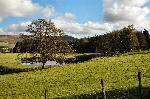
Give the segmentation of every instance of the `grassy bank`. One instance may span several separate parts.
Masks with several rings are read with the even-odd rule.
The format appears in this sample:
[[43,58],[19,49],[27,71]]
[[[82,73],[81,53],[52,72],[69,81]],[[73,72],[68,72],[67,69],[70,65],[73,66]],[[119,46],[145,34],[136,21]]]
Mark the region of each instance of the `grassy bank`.
[[[100,79],[103,78],[105,82],[106,93],[109,98],[111,99],[115,99],[119,98],[128,99],[126,98],[134,99],[138,98],[138,94],[137,90],[138,82],[137,74],[138,72],[142,72],[142,81],[143,87],[148,90],[144,93],[144,97],[146,97],[150,86],[149,84],[150,82],[150,65],[149,67],[150,61],[150,54],[139,54],[137,55],[126,55],[118,57],[110,57],[93,59],[93,60],[78,64],[67,65],[61,66],[54,66],[51,68],[43,70],[37,70],[33,71],[16,73],[10,74],[0,75],[0,95],[1,99],[6,99],[4,98],[10,99],[13,97],[14,99],[18,98],[19,99],[44,99],[44,89],[48,87],[49,93],[48,93],[50,98],[60,98],[73,97],[78,96],[78,97],[92,94],[96,94],[101,93],[101,90]],[[12,56],[17,54],[2,54],[0,56],[0,64],[2,65],[16,67],[21,67],[20,62],[15,60],[14,56]],[[27,68],[27,66],[23,66],[22,68]],[[4,56],[5,58],[1,57]]]
[[28,68],[39,67],[37,66],[33,66],[21,65],[21,61],[19,60],[18,59],[17,55],[19,54],[16,53],[0,53],[0,65],[5,67],[14,68]]

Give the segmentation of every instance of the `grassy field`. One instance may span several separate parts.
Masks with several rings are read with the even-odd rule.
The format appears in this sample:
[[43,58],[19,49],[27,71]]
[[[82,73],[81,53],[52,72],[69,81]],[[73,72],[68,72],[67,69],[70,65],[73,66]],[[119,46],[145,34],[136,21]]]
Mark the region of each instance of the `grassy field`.
[[[89,97],[95,94],[99,94],[101,97],[101,90],[100,79],[104,78],[105,84],[106,94],[109,99],[138,99],[138,80],[137,76],[138,72],[142,72],[142,84],[144,88],[143,97],[145,97],[145,99],[149,99],[150,96],[148,96],[150,92],[150,65],[149,67],[150,61],[150,54],[140,54],[136,55],[123,55],[119,57],[113,57],[97,58],[83,63],[66,65],[60,66],[53,66],[50,68],[42,70],[36,70],[25,72],[14,73],[2,75],[0,75],[0,99],[44,99],[44,89],[48,87],[48,93],[50,98],[66,98],[77,97],[82,98],[86,96]],[[20,68],[29,68],[40,67],[38,66],[21,66],[20,61],[16,60],[17,54],[2,54],[1,52],[0,57],[0,65],[5,66],[3,67]]]
[[19,54],[16,53],[0,53],[0,65],[5,66],[3,67],[16,68],[33,68],[38,66],[31,66],[21,65],[21,61],[17,59],[19,58],[16,56]]
[[[35,65],[31,65],[33,66],[29,65],[31,66],[27,65],[21,65],[21,61],[18,59],[18,55],[20,54],[17,53],[0,53],[0,65],[5,66],[3,67],[16,68],[23,68],[21,69],[25,68],[29,68],[40,67],[42,66]],[[70,54],[65,57],[70,58],[74,58],[75,56],[84,55],[89,55],[94,53],[84,53],[82,54]],[[24,54],[20,56],[27,57],[25,56],[29,57],[31,55],[29,54]]]
[[11,44],[3,42],[0,42],[0,46],[7,46],[9,48],[14,48],[15,44]]

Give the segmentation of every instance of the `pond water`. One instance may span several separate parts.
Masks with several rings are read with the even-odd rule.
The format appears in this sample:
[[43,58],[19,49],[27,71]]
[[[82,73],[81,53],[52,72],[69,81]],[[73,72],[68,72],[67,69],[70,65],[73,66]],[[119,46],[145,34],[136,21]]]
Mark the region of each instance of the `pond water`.
[[[55,62],[57,61],[47,61],[45,65],[65,65],[65,63],[60,64],[60,63]],[[43,63],[41,62],[34,62],[30,63],[22,63],[22,65],[43,65]]]
[[[77,56],[74,58],[67,58],[62,64],[58,63],[55,61],[48,61],[47,60],[46,65],[60,65],[71,64],[75,64],[79,63],[90,60],[97,57],[101,57],[104,55],[100,54],[92,54],[88,55],[85,55]],[[42,65],[42,62],[33,62],[31,63],[22,63],[22,65]]]

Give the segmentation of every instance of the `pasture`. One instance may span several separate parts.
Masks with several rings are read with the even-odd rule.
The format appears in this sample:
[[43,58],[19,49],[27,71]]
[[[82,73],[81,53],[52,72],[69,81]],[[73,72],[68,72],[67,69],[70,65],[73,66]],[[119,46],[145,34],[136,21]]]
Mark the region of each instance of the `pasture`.
[[[0,75],[0,95],[1,99],[10,99],[13,97],[14,99],[18,98],[19,99],[44,99],[44,89],[46,88],[48,89],[48,93],[50,98],[78,98],[76,97],[82,98],[86,96],[89,97],[95,94],[99,94],[100,97],[101,95],[101,88],[100,81],[103,77],[105,84],[106,94],[109,99],[137,99],[138,97],[138,78],[137,76],[138,72],[142,72],[142,85],[144,89],[143,92],[143,97],[148,97],[150,90],[149,91],[150,85],[149,86],[150,80],[150,54],[125,55],[125,54],[118,57],[106,57],[93,59],[89,61],[77,64],[64,65],[54,66],[47,66],[50,68],[44,70],[36,69],[34,68],[38,68],[42,66],[29,66],[21,65],[21,63],[17,58],[17,54],[13,53],[0,53],[0,64],[2,67],[26,69],[32,68],[32,71],[26,71],[10,73]],[[144,98],[147,99],[149,98]]]
[[4,42],[0,42],[0,46],[5,46],[9,48],[14,48],[15,44],[6,43]]

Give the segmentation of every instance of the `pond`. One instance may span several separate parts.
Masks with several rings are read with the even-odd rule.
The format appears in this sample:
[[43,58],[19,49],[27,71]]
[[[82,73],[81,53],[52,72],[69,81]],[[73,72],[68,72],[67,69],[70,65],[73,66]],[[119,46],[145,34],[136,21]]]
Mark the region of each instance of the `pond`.
[[[47,60],[46,65],[60,65],[71,64],[75,64],[79,63],[90,60],[97,57],[103,57],[103,55],[101,54],[92,54],[88,55],[85,55],[77,56],[74,58],[67,58],[62,64],[58,63],[55,61],[48,61]],[[42,65],[42,62],[33,62],[31,63],[22,63],[22,65]]]

